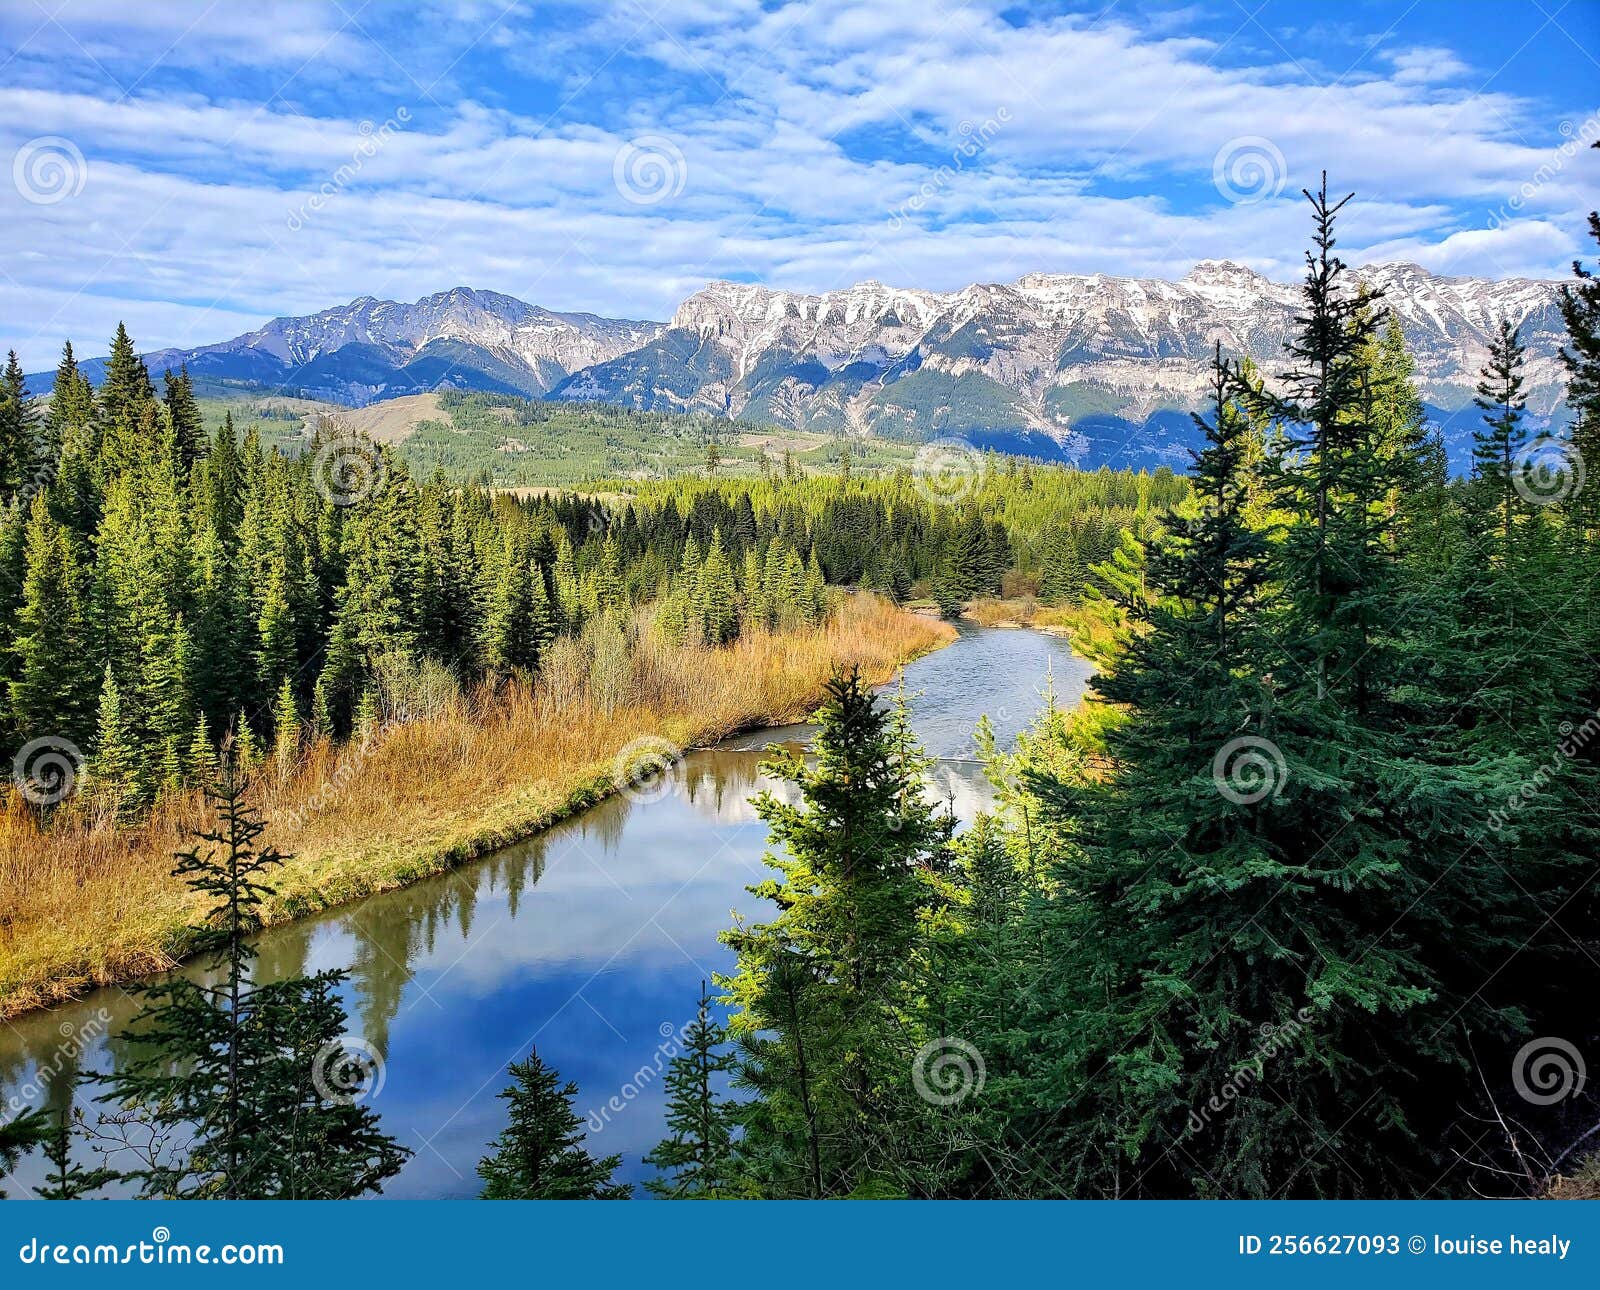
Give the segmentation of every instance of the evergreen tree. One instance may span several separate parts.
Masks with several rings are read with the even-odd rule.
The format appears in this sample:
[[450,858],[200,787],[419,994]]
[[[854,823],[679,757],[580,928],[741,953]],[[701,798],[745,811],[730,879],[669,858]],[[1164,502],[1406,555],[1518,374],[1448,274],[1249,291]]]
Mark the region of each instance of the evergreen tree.
[[286,774],[293,769],[299,758],[301,739],[301,731],[298,705],[292,681],[286,677],[281,683],[274,706],[273,715],[274,742],[273,749],[274,763],[280,775]]
[[[1560,355],[1568,374],[1566,403],[1573,416],[1572,445],[1581,462],[1591,470],[1600,459],[1600,276],[1577,259],[1573,263],[1573,281],[1563,285],[1558,303],[1568,337]],[[1600,490],[1586,487],[1568,499],[1568,507],[1580,532],[1592,535],[1600,531]],[[1590,211],[1587,222],[1590,239],[1600,248],[1600,212]]]
[[717,1085],[734,1067],[733,1055],[725,1048],[726,1035],[723,1027],[710,1018],[710,995],[703,982],[697,1015],[684,1034],[684,1050],[672,1058],[666,1079],[668,1101],[666,1123],[670,1135],[644,1157],[644,1162],[657,1168],[663,1176],[647,1181],[647,1188],[658,1196],[673,1198],[715,1198],[727,1194],[732,1182],[732,1145],[735,1111]]
[[1520,341],[1519,330],[1503,319],[1497,335],[1491,342],[1488,361],[1481,371],[1474,402],[1484,413],[1484,428],[1475,434],[1473,454],[1476,473],[1482,482],[1489,510],[1499,521],[1501,554],[1509,553],[1519,504],[1515,485],[1518,468],[1525,444],[1521,424],[1525,403],[1523,392],[1523,363],[1525,351]]
[[121,692],[109,663],[103,677],[94,750],[89,766],[89,779],[93,789],[113,803],[119,817],[125,821],[131,820],[144,795],[144,777],[129,724],[124,715]]
[[188,774],[192,781],[202,783],[212,783],[217,770],[216,751],[208,733],[205,714],[201,713],[197,718],[188,749]]
[[543,1063],[535,1051],[525,1061],[510,1064],[509,1072],[515,1082],[500,1093],[509,1105],[509,1124],[491,1145],[491,1153],[480,1161],[478,1171],[485,1184],[481,1197],[492,1200],[573,1199],[619,1200],[631,1198],[632,1186],[611,1180],[622,1159],[615,1155],[595,1159],[583,1147],[582,1118],[571,1108],[577,1085],[561,1082],[558,1074]]
[[227,757],[220,781],[206,790],[217,823],[196,837],[197,846],[179,855],[175,874],[212,903],[206,923],[190,932],[202,955],[212,956],[214,975],[199,981],[180,976],[137,988],[144,1004],[131,1024],[137,1055],[102,1080],[115,1119],[142,1124],[151,1144],[185,1141],[181,1152],[151,1150],[127,1176],[148,1197],[334,1199],[372,1193],[399,1170],[410,1153],[380,1131],[375,1113],[339,1091],[360,1086],[369,1075],[367,1058],[343,1048],[346,1017],[336,993],[343,971],[263,983],[250,980],[248,969],[256,951],[247,938],[271,889],[265,879],[286,857],[256,845],[266,825],[245,803],[245,784],[235,758]]
[[702,640],[713,646],[720,646],[734,639],[738,630],[738,599],[733,569],[722,541],[721,533],[719,528],[713,532],[711,543],[700,566],[694,596],[694,608]]
[[94,696],[101,676],[96,669],[88,619],[90,596],[89,576],[79,560],[74,536],[51,517],[45,496],[39,493],[31,502],[24,537],[24,577],[11,640],[12,666],[8,668],[10,708],[17,730],[25,738],[54,733],[86,748],[95,730]]
[[[55,1118],[48,1110],[38,1110],[18,1115],[0,1125],[0,1177],[9,1176],[17,1166],[23,1154],[48,1141],[55,1129]],[[6,1193],[0,1189],[0,1199],[5,1199]]]
[[59,460],[69,437],[85,433],[89,430],[94,414],[94,396],[92,387],[77,365],[70,341],[65,343],[62,356],[57,369],[48,408],[43,421],[40,455],[43,463],[53,467]]
[[25,490],[32,480],[39,451],[37,411],[32,398],[27,391],[21,366],[13,349],[0,378],[0,506],[10,502]]
[[164,373],[164,402],[175,437],[179,464],[185,476],[196,460],[205,457],[208,448],[203,421],[187,369],[185,364],[175,378],[170,370]]
[[124,468],[139,461],[151,445],[154,435],[156,398],[147,367],[139,356],[123,324],[119,322],[112,344],[103,380],[97,392],[100,454],[97,463],[97,478],[102,487]]
[[754,800],[783,854],[769,853],[765,860],[777,875],[749,889],[778,908],[772,923],[736,927],[723,937],[738,953],[738,972],[726,983],[737,1009],[732,1025],[742,1044],[740,1083],[758,1092],[758,1105],[743,1117],[742,1165],[766,1195],[848,1194],[859,1188],[910,1185],[896,1129],[913,1113],[904,1032],[913,1002],[912,957],[928,892],[921,873],[942,851],[950,826],[923,800],[920,784],[891,725],[891,716],[854,672],[833,678],[818,714],[813,765],[797,754],[783,754],[766,765],[767,773],[795,787],[799,801],[792,805],[767,791]]

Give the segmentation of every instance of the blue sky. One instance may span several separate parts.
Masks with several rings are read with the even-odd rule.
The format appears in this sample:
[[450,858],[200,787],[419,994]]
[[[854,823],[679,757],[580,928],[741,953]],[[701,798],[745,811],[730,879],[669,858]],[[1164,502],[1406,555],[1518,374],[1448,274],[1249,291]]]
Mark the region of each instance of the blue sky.
[[712,277],[821,292],[866,279],[944,290],[1039,270],[1179,277],[1201,258],[1233,258],[1280,279],[1296,275],[1307,226],[1300,191],[1325,165],[1338,188],[1358,190],[1341,242],[1351,262],[1409,260],[1440,273],[1559,277],[1580,252],[1584,212],[1600,202],[1600,154],[1576,146],[1600,134],[1600,1],[1518,0],[1043,4],[884,0],[869,4],[686,0],[535,4],[284,0],[0,0],[0,148],[12,161],[12,184],[0,184],[7,253],[0,265],[0,344],[15,346],[31,370],[52,365],[63,338],[96,355],[120,318],[144,349],[225,339],[278,314],[309,312],[362,295],[408,299],[461,284],[498,290],[554,308],[658,319]]

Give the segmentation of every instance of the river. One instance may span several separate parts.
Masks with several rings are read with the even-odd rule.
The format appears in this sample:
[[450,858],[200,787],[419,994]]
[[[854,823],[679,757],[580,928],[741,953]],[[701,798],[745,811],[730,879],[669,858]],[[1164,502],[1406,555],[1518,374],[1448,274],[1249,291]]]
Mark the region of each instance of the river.
[[[344,995],[353,1031],[378,1055],[381,1077],[369,1094],[385,1128],[415,1152],[383,1194],[393,1197],[465,1197],[477,1194],[476,1162],[503,1125],[505,1067],[532,1047],[580,1090],[574,1105],[590,1122],[589,1149],[623,1156],[619,1177],[638,1183],[651,1172],[640,1159],[663,1135],[665,1066],[678,1032],[692,1019],[701,981],[731,966],[731,955],[716,939],[735,909],[757,919],[768,911],[744,889],[770,872],[761,863],[767,833],[747,800],[769,782],[758,770],[767,744],[805,739],[805,726],[747,734],[686,757],[674,774],[649,792],[616,796],[530,840],[455,871],[260,935],[257,973],[275,977],[328,968],[349,969]],[[1076,704],[1091,670],[1060,639],[1030,631],[968,628],[955,643],[906,667],[915,728],[936,763],[933,791],[967,819],[989,799],[971,738],[979,716],[988,714],[1003,747],[1036,715],[1049,671],[1062,704]],[[107,1071],[126,1051],[116,1037],[137,1007],[126,991],[108,987],[67,1006],[22,1017],[0,1028],[0,1120],[24,1106],[66,1102],[74,1071]],[[36,1155],[0,1186],[20,1198],[41,1173]]]

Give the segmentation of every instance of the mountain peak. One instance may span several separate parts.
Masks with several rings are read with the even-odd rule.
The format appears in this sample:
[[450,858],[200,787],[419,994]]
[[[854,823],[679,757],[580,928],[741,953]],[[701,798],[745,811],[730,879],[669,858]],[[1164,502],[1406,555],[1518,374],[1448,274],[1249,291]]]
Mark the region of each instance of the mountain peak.
[[1188,282],[1236,282],[1247,284],[1268,280],[1263,275],[1248,267],[1231,260],[1206,258],[1196,262],[1181,281]]

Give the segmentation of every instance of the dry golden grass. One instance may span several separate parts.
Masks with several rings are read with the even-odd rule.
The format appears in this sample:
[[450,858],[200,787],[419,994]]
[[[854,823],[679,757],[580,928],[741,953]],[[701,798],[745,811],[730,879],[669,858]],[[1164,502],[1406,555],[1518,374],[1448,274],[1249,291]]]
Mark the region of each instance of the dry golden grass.
[[1570,1176],[1556,1175],[1547,1180],[1543,1198],[1559,1200],[1600,1200],[1600,1156],[1593,1156],[1579,1162]]
[[980,597],[969,602],[962,612],[962,617],[986,627],[1015,627],[1032,625],[1041,609],[1033,596],[1025,594],[1014,598]]
[[[264,839],[294,857],[275,873],[266,922],[284,921],[431,875],[520,839],[614,790],[618,751],[646,734],[686,748],[745,728],[800,719],[814,708],[825,680],[837,666],[856,664],[874,681],[888,681],[899,662],[947,643],[955,635],[947,625],[898,611],[878,598],[846,597],[826,629],[756,635],[716,651],[664,647],[646,632],[620,667],[584,641],[560,641],[536,688],[450,697],[426,718],[388,726],[365,746],[317,744],[288,772],[260,772],[252,797],[271,825]],[[0,816],[0,1018],[61,1000],[91,986],[126,980],[169,966],[185,952],[184,929],[199,917],[200,903],[171,874],[172,854],[206,815],[195,794],[164,798],[143,826],[122,830],[86,809],[58,815],[55,827],[42,832],[20,804]]]

